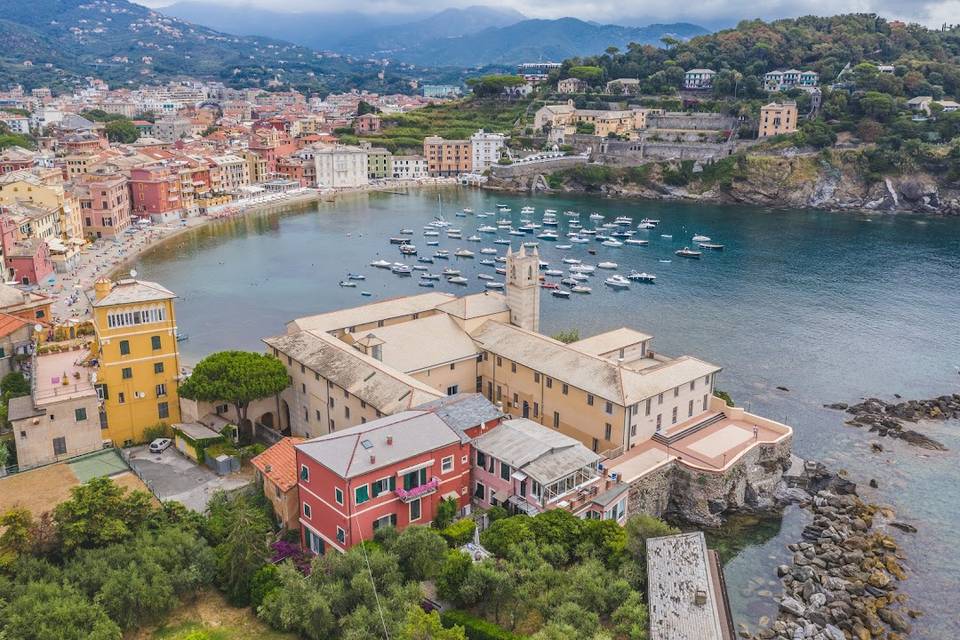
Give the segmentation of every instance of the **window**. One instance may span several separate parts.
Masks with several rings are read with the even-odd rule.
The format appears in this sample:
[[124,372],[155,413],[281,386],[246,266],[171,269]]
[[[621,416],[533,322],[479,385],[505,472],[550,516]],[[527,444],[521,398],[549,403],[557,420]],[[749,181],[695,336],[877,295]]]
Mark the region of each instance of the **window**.
[[315,419],[318,421],[322,420],[321,419],[321,414],[319,410],[315,410]]
[[535,383],[539,383],[540,381],[540,376],[539,372],[534,372],[534,381]]
[[610,423],[606,423],[605,426],[605,440],[610,441],[612,437],[612,426]]
[[480,468],[486,468],[486,456],[483,452],[478,450],[476,453],[476,465]]
[[156,391],[156,396],[161,397],[166,396],[167,392],[165,383],[160,383],[162,384],[157,384],[155,389]]
[[59,437],[52,440],[53,443],[54,455],[65,455],[67,451],[65,441],[65,437]]
[[692,416],[693,414],[694,402],[695,401],[691,400],[688,403],[688,417]]
[[592,451],[597,452],[599,447],[599,443],[598,439],[594,437],[592,440]]
[[703,403],[702,407],[705,411],[706,410],[708,406],[708,394],[704,394],[703,397]]
[[695,379],[690,382],[690,389],[691,391],[695,390],[696,379],[695,381]]
[[300,470],[300,480],[309,482],[310,477],[309,472],[309,468],[305,465],[301,465]]
[[376,497],[383,493],[395,490],[396,488],[396,476],[391,476],[389,477],[381,478],[371,484],[373,497]]
[[161,340],[161,336],[151,336],[151,346],[152,350],[160,350],[162,347]]
[[344,407],[345,411],[345,417],[348,421],[350,418],[350,408],[347,406]]
[[453,470],[454,464],[454,460],[453,456],[449,456],[441,459],[441,473],[448,473]]
[[158,415],[160,419],[164,419],[169,418],[169,406],[167,402],[158,402]]
[[446,394],[449,396],[456,395],[458,392],[458,385],[452,385],[448,387],[447,386]]
[[130,346],[128,340],[121,340],[119,343],[120,355],[130,355]]
[[312,511],[310,505],[304,501],[303,506],[303,516],[309,519],[312,517]]
[[631,438],[636,436],[637,426],[638,425],[635,424],[631,425],[630,434]]
[[118,404],[124,404],[125,402],[125,393],[123,392],[119,392],[118,395]]
[[656,431],[660,431],[662,424],[662,414],[657,414],[656,419]]
[[501,460],[500,465],[500,475],[501,479],[509,481],[510,477],[511,469],[509,465],[504,463]]
[[[338,505],[343,505],[344,501],[344,497],[343,492],[339,487],[335,487],[335,500]],[[306,470],[306,467],[303,467],[302,470]]]
[[427,483],[427,468],[422,468],[403,475],[403,483],[404,489],[408,491],[412,489]]
[[481,375],[476,377],[476,382],[475,387],[476,393],[482,393],[483,385],[482,379]]
[[315,555],[323,555],[325,551],[324,540],[312,531],[305,527],[304,528],[304,536],[307,542],[309,548]]
[[651,412],[651,400],[649,397],[646,401],[645,406],[645,416],[649,416]]
[[87,420],[86,408],[76,408],[75,411],[75,421],[79,422]]
[[593,406],[594,404],[594,396],[591,394],[587,394],[587,402],[588,406]]
[[663,393],[660,393],[658,396],[658,405],[662,405],[663,403]]
[[548,377],[546,377],[545,383],[547,388],[552,388],[552,378]]
[[305,383],[301,383],[301,392],[304,394],[306,394],[306,390]]
[[559,428],[560,424],[560,415],[559,413],[555,411],[553,415],[553,424],[554,428]]
[[335,401],[333,397],[330,397],[329,400],[329,405],[331,408],[335,406]]
[[421,500],[418,498],[409,503],[409,521],[414,522],[420,519],[421,515]]
[[132,377],[132,368],[128,367],[124,367],[122,370],[122,378],[125,379],[131,379]]
[[516,373],[517,369],[516,364],[515,362],[511,362],[511,371],[512,373]]
[[613,413],[613,403],[609,401],[608,400],[605,404],[605,411],[608,415],[612,415]]
[[672,408],[672,424],[676,424],[677,420],[677,407]]
[[674,396],[675,398],[679,396],[679,387],[675,387],[673,391],[674,391]]
[[501,402],[502,398],[502,389],[500,385],[497,385],[496,394],[496,400]]
[[539,416],[539,404],[536,402],[534,402],[533,407],[533,414],[535,418]]
[[513,405],[515,406],[519,406],[519,400],[518,395],[519,394],[515,393],[513,395]]
[[502,358],[499,356],[497,356],[496,361],[496,366],[498,367],[502,367]]
[[159,374],[164,372],[164,363],[160,362],[154,364],[154,370],[155,374]]
[[364,503],[370,499],[369,489],[368,485],[364,484],[355,488],[355,504],[359,505]]
[[481,501],[485,500],[485,486],[481,483],[476,481],[473,497]]
[[373,522],[373,527],[374,531],[375,531],[383,527],[391,526],[396,527],[397,523],[397,514],[389,514],[377,519]]
[[455,370],[455,363],[451,363],[449,366],[450,370]]
[[562,386],[562,393],[563,395],[567,395],[569,390],[568,384],[564,383]]

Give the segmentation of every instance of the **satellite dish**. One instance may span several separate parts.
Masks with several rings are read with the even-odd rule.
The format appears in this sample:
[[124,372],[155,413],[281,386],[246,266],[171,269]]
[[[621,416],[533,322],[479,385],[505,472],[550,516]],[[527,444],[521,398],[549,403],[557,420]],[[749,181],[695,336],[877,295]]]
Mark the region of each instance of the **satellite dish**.
[[129,273],[130,277],[132,278],[136,278],[137,276],[138,275],[136,270],[135,269],[131,269]]
[[43,330],[44,326],[38,323],[38,324],[33,325],[36,332],[40,332]]

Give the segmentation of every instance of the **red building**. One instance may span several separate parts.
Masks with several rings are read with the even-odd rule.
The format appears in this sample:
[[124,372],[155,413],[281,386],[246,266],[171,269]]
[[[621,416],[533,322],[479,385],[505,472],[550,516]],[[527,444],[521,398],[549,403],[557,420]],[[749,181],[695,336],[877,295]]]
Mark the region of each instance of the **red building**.
[[180,188],[180,178],[177,172],[166,166],[156,165],[130,169],[130,188],[132,208],[132,213],[137,216],[150,218],[155,222],[165,222],[179,217],[182,207]]
[[367,133],[378,133],[381,129],[381,119],[379,115],[373,114],[364,114],[355,118],[353,125],[354,133],[358,134]]
[[470,491],[472,438],[499,424],[502,413],[478,394],[462,394],[307,441],[295,446],[299,488],[301,536],[303,547],[321,555],[329,548],[342,551],[371,538],[379,527],[390,526],[402,529],[411,524],[429,524],[435,517],[440,500],[455,498],[463,514],[467,512],[471,501]]
[[46,241],[36,238],[26,238],[16,242],[11,246],[3,246],[4,263],[7,271],[6,277],[25,285],[35,285],[44,281],[54,270],[53,264]]

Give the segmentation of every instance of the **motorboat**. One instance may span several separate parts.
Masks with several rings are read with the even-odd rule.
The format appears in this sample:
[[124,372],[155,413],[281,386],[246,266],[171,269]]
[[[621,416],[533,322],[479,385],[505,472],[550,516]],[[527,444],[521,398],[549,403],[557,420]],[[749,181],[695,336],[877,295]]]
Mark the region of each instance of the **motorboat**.
[[565,277],[560,280],[560,284],[569,286],[570,287],[576,286],[580,283],[572,277]]
[[597,231],[593,229],[581,229],[579,233],[582,235],[596,235]]
[[624,239],[624,244],[628,245],[637,246],[644,246],[649,245],[649,240],[645,240],[630,238],[625,240]]
[[501,290],[505,288],[505,284],[502,282],[495,281],[485,282],[485,288],[495,290]]
[[435,252],[433,257],[437,259],[449,260],[449,252],[445,250],[437,250],[439,251]]
[[539,239],[550,241],[555,241],[558,239],[558,235],[554,232],[544,232],[535,236]]
[[406,255],[413,255],[417,254],[417,250],[415,246],[410,244],[404,244],[399,246],[400,253]]
[[670,234],[661,234],[661,236],[659,237],[666,239],[672,239],[674,235]]
[[436,281],[440,280],[441,276],[437,274],[425,273],[420,276],[421,281],[422,280],[431,280]]
[[498,238],[493,241],[494,244],[501,245],[510,245],[511,241],[509,239],[499,238]]
[[[566,210],[563,215],[575,219],[580,217],[580,213],[575,211],[570,210]],[[552,210],[547,210],[550,211],[554,211]]]
[[506,275],[506,269],[501,267],[497,267],[495,270],[495,272],[501,275]]
[[714,250],[724,250],[724,246],[723,244],[703,242],[704,243],[698,243],[698,247],[703,249]]
[[587,273],[587,274],[595,272],[595,267],[591,265],[584,264],[580,264],[571,266],[569,270],[572,272]]
[[471,208],[463,208],[462,211],[463,213],[470,214],[474,213],[474,210]]
[[469,284],[467,278],[460,276],[456,276],[454,277],[448,278],[447,282],[452,284],[463,285]]
[[338,283],[340,287],[356,288],[357,284],[358,283],[351,281],[347,280],[343,280]]
[[399,245],[407,243],[410,239],[403,237],[389,237],[389,243],[395,245]]
[[524,246],[522,247],[529,248],[535,248],[539,246],[539,242],[525,242],[521,244]]
[[406,229],[402,229],[399,231],[400,235],[412,235],[414,234],[414,230],[405,228]]
[[418,286],[428,288],[434,288],[436,283],[430,280],[421,280],[419,281],[418,282]]
[[548,276],[559,277],[564,275],[564,272],[562,270],[554,269],[548,269],[544,271],[544,275]]
[[555,246],[557,247],[556,248],[560,250],[567,250],[572,248],[572,244],[559,244]]
[[508,219],[501,219],[497,220],[497,226],[500,227],[510,227],[512,224],[512,220]]
[[461,275],[460,270],[451,268],[446,268],[441,272],[444,277],[453,277]]
[[611,238],[602,242],[602,246],[613,247],[622,247],[624,243],[620,241]]
[[618,264],[614,262],[610,261],[606,261],[598,263],[597,267],[603,269],[614,270],[618,268]]
[[652,229],[656,227],[656,225],[650,222],[642,222],[638,225],[638,229]]
[[367,276],[361,275],[363,274],[348,273],[347,278],[349,280],[365,280]]
[[439,236],[439,232],[437,230],[431,229],[430,230],[426,230],[423,232],[423,236],[426,237],[437,237]]
[[492,259],[481,259],[479,262],[480,265],[489,266],[495,266],[496,262]]
[[596,255],[597,253],[596,249],[592,248],[590,248],[586,251],[591,255]]
[[426,264],[433,264],[435,260],[434,259],[433,257],[429,256],[420,256],[417,260],[418,262]]
[[412,267],[401,263],[395,263],[391,268],[391,270],[394,274],[403,276],[407,276],[411,275],[412,271]]
[[497,250],[493,248],[489,247],[485,247],[480,249],[480,253],[482,254],[489,255],[495,255],[497,254]]
[[367,291],[361,291],[361,296],[368,297],[372,296],[372,293]]
[[542,260],[538,260],[538,269],[541,270],[545,270],[545,269],[549,268],[550,263],[546,261]]
[[570,288],[571,293],[585,294],[589,294],[593,291],[589,286],[581,285],[576,285]]
[[413,265],[412,268],[415,271],[427,271],[428,267],[424,265]]
[[571,243],[580,244],[582,244],[589,243],[589,239],[580,237],[573,237],[569,239]]
[[537,227],[531,223],[521,225],[518,229],[519,231],[527,233],[533,233]]
[[696,243],[703,242],[707,242],[707,243],[711,242],[711,238],[708,236],[700,234],[697,234],[692,237],[692,241]]
[[567,264],[576,265],[580,264],[583,262],[579,259],[573,258],[563,258],[562,262]]
[[472,242],[481,242],[482,238],[478,235],[472,235],[467,238],[467,241]]
[[454,256],[460,258],[473,258],[475,254],[471,251],[466,249],[458,249],[454,252]]
[[515,229],[510,229],[509,234],[509,235],[514,236],[524,236],[527,235],[523,232],[519,230]]
[[481,280],[484,280],[489,281],[494,279],[494,277],[488,274],[480,273],[482,274],[478,274],[477,278]]
[[590,214],[589,219],[592,220],[603,220],[604,216],[603,215],[596,212],[594,212]]
[[612,275],[604,281],[606,285],[612,288],[617,289],[624,289],[629,288],[630,281],[622,276],[620,275]]
[[490,225],[484,225],[479,227],[478,227],[477,231],[481,233],[496,233],[498,228]]
[[551,293],[552,296],[565,299],[569,298],[571,294],[569,290],[559,289],[552,290]]
[[370,266],[383,269],[390,268],[392,264],[390,261],[382,260],[377,260],[369,263]]
[[642,218],[641,223],[651,224],[656,225],[660,223],[660,219]]
[[609,234],[613,238],[625,239],[632,237],[635,233],[632,231],[626,231],[620,230],[622,231],[615,231]]
[[576,220],[571,220],[567,226],[571,229],[578,229],[582,228],[582,225]]
[[685,258],[696,259],[700,259],[702,252],[694,250],[689,249],[688,247],[683,247],[685,248],[675,251],[675,255]]
[[499,256],[495,258],[495,261],[498,263],[506,263],[507,260],[505,256]]
[[570,279],[579,282],[585,282],[590,280],[589,275],[582,273],[571,273]]
[[540,287],[544,289],[557,289],[561,286],[560,285],[554,282],[541,282]]
[[629,217],[625,216],[619,216],[614,220],[614,224],[619,225],[632,225],[633,219]]
[[631,271],[631,273],[626,277],[630,280],[653,284],[655,283],[656,275],[643,272]]
[[431,241],[427,241],[426,244],[428,246],[439,246],[439,241],[433,240]]
[[670,263],[673,261],[670,259],[659,259],[658,262],[663,263]]
[[462,239],[462,232],[458,230],[448,230],[447,233],[447,237],[453,239]]

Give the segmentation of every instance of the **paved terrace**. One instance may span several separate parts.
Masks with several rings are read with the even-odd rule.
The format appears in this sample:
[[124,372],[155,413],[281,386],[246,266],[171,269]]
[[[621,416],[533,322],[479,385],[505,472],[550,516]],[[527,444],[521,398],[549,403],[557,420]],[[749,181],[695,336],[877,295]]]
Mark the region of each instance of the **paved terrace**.
[[792,434],[791,427],[745,412],[742,408],[725,407],[722,402],[712,404],[713,411],[674,425],[659,434],[655,438],[634,447],[622,455],[607,461],[605,465],[610,472],[617,473],[623,482],[629,483],[674,461],[696,470],[720,473],[729,469],[746,453],[756,446],[781,442]]
[[48,402],[84,397],[90,393],[94,387],[90,377],[92,369],[78,364],[87,358],[90,353],[86,350],[73,350],[56,353],[50,353],[37,356],[34,380],[35,389],[34,394],[35,403],[40,406]]

